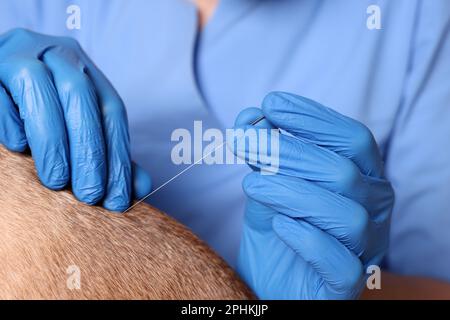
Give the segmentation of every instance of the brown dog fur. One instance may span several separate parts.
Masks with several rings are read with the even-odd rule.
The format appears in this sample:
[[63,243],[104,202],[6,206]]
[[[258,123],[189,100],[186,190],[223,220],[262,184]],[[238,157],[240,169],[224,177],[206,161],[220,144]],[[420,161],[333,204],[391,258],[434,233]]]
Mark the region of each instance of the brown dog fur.
[[[145,204],[140,204],[128,214],[122,215],[111,213],[101,208],[84,205],[76,200],[69,191],[54,192],[43,187],[37,180],[32,159],[23,155],[11,153],[0,147],[0,299],[238,299],[254,298],[252,294],[225,262],[183,226],[159,211]],[[80,269],[80,289],[69,289],[67,282],[72,275],[66,271],[72,264]]]

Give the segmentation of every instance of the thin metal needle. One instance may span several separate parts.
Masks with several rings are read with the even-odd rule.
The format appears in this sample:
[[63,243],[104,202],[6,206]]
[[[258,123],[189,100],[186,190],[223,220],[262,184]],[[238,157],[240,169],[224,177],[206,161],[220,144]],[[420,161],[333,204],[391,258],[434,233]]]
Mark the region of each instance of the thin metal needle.
[[[141,203],[154,194],[174,180],[186,172],[216,151],[220,148],[222,148],[226,143],[226,141],[225,141],[215,148],[212,151],[205,155],[203,157],[187,167],[161,185],[151,192],[144,197],[139,200],[128,208],[123,212],[124,214],[128,212],[134,208],[136,206]],[[255,125],[265,119],[265,116],[261,116],[252,122],[250,125]]]

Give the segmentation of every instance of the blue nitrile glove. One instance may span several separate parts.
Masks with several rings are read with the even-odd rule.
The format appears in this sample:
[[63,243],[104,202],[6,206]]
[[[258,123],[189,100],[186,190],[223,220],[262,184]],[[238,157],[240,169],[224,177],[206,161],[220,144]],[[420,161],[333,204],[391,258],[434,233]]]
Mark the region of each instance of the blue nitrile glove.
[[[50,189],[63,189],[71,179],[73,192],[78,199],[91,205],[102,200],[105,208],[115,211],[124,211],[130,204],[132,189],[133,166],[130,159],[128,127],[126,113],[122,100],[109,82],[90,60],[74,39],[48,36],[21,29],[15,29],[0,36],[0,142],[13,151],[21,152],[30,147],[40,181]],[[135,194],[138,198],[148,192],[151,186],[150,178],[142,169],[135,167]]]
[[[254,108],[243,110],[236,122],[237,127],[248,128],[250,123],[262,115],[267,118],[254,127],[261,128],[282,128],[285,134],[279,134],[279,171],[272,175],[263,175],[256,171],[248,175],[243,182],[243,187],[248,198],[238,264],[238,270],[242,277],[261,299],[356,299],[364,289],[366,266],[379,264],[387,249],[390,217],[395,195],[390,184],[383,176],[383,167],[378,148],[370,131],[362,124],[306,98],[285,93],[271,93],[264,99],[261,110]],[[247,160],[251,157],[249,146],[240,144],[236,153]],[[264,164],[258,162],[253,168],[265,168]]]

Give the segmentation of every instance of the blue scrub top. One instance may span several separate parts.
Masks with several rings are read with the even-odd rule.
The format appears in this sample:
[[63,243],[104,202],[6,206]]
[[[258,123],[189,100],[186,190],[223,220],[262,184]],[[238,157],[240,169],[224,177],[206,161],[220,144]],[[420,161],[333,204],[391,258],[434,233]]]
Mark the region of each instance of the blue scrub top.
[[[205,29],[199,35],[196,8],[187,0],[0,0],[0,34],[14,27],[25,27],[42,33],[75,37],[113,84],[125,102],[129,116],[133,159],[152,174],[156,187],[184,168],[173,164],[169,155],[175,143],[170,140],[172,131],[177,128],[193,129],[193,120],[203,120],[203,128],[230,128],[237,113],[245,107],[258,106],[266,93],[273,90],[287,91],[308,97],[366,124],[373,132],[383,152],[387,174],[396,191],[396,204],[392,220],[391,243],[386,265],[394,272],[430,276],[450,280],[450,147],[450,0],[223,0]],[[245,198],[241,188],[241,180],[249,170],[245,165],[200,165],[189,171],[149,199],[150,203],[162,209],[188,226],[233,265],[237,256]],[[369,30],[366,25],[368,6],[375,4],[381,8],[382,26],[381,30]],[[66,29],[67,8],[72,3],[81,8],[81,30]]]

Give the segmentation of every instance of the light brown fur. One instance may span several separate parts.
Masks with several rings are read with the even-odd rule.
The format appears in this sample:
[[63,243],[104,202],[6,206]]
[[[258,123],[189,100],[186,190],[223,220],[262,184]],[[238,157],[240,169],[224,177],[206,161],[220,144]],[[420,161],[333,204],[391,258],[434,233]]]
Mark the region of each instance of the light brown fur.
[[[54,192],[43,187],[37,180],[32,159],[23,155],[10,153],[0,146],[0,299],[212,299],[238,299],[253,298],[252,294],[225,262],[183,226],[159,211],[145,204],[140,204],[128,214],[122,215],[111,213],[101,208],[88,206],[78,202],[69,191]],[[81,272],[81,288],[70,290],[67,285],[67,280],[71,275],[67,273],[67,268],[75,264]]]

